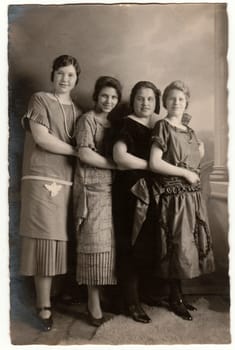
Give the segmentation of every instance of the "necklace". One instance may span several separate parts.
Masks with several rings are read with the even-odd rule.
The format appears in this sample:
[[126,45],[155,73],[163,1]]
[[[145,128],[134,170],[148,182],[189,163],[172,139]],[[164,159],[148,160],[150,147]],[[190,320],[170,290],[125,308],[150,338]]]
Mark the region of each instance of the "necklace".
[[[66,118],[66,116],[63,105],[56,94],[54,92],[54,97],[55,97],[59,105],[62,112],[63,117],[64,121],[65,131],[67,135],[71,140],[73,136],[74,135],[70,135],[70,132],[69,134]],[[71,102],[72,110],[73,124],[73,128],[74,130],[75,122],[75,116],[76,114],[74,104],[75,103]]]

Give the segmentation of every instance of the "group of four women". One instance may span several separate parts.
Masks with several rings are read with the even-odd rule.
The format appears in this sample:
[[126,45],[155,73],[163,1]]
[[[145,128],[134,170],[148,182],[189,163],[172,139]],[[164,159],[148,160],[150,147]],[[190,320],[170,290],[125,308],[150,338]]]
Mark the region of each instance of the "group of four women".
[[[130,95],[130,113],[115,124],[110,116],[121,100],[121,84],[116,78],[102,75],[96,82],[93,95],[94,109],[82,115],[80,110],[71,100],[71,92],[78,82],[80,69],[77,59],[64,54],[54,60],[51,74],[52,92],[35,92],[30,101],[28,111],[22,119],[26,132],[23,167],[20,235],[21,233],[21,275],[34,276],[38,316],[44,330],[50,330],[53,323],[51,308],[51,288],[53,276],[67,273],[68,220],[73,202],[73,220],[75,224],[77,253],[76,279],[79,285],[86,285],[88,293],[87,311],[91,325],[98,326],[104,322],[100,299],[100,286],[119,284],[124,299],[126,313],[138,322],[147,323],[151,320],[142,307],[139,296],[139,277],[148,273],[167,280],[170,288],[169,307],[177,315],[186,320],[193,320],[189,310],[194,308],[183,299],[180,281],[214,271],[211,236],[200,186],[200,162],[204,152],[203,145],[183,118],[190,96],[188,87],[181,81],[172,82],[164,91],[162,99],[168,114],[162,120],[157,117],[160,107],[160,90],[150,81],[140,81],[133,88]],[[77,160],[73,170],[73,159]]]

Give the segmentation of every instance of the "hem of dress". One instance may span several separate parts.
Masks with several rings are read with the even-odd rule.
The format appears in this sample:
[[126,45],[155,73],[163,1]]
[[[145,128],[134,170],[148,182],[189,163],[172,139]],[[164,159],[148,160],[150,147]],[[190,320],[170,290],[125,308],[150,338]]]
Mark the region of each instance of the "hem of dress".
[[24,237],[34,239],[45,240],[56,241],[67,242],[70,240],[67,238],[63,239],[59,238],[47,237],[43,237],[40,235],[35,236],[24,234],[26,233],[19,233],[20,238],[21,237]]

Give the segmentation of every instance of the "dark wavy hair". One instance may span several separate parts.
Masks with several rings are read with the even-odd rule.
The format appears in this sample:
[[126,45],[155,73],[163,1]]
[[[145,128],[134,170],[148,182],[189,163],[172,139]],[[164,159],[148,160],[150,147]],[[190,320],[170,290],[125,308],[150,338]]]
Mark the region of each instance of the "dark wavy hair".
[[68,55],[61,55],[54,59],[52,67],[51,78],[52,83],[54,79],[54,73],[61,67],[70,66],[68,65],[73,65],[75,69],[77,78],[76,81],[75,86],[78,82],[79,78],[79,76],[81,72],[80,66],[77,60],[77,59],[72,56]]
[[121,84],[118,79],[108,76],[100,76],[96,81],[93,94],[93,99],[96,103],[97,102],[100,91],[105,87],[111,87],[115,89],[117,93],[118,97],[118,103],[120,102],[122,94],[122,88]]
[[132,114],[134,111],[134,102],[137,92],[142,88],[149,88],[153,90],[155,97],[156,100],[155,113],[159,114],[160,110],[160,100],[161,92],[152,82],[148,81],[138,81],[134,86],[131,91],[130,98],[130,106]]
[[166,108],[166,101],[170,91],[175,89],[179,90],[183,92],[186,98],[186,108],[187,108],[189,103],[190,97],[190,91],[188,87],[184,82],[180,80],[176,80],[176,81],[171,82],[165,89],[163,93],[162,99],[164,108]]

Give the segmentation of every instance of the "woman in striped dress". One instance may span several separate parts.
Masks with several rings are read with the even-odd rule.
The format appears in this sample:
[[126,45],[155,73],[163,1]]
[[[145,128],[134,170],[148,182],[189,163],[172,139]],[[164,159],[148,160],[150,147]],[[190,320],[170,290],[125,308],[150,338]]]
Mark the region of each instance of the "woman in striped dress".
[[51,76],[52,86],[52,92],[38,92],[33,95],[29,104],[28,111],[23,118],[22,122],[26,132],[24,149],[23,172],[21,191],[21,215],[20,222],[21,250],[20,273],[26,276],[34,276],[36,292],[36,303],[38,311],[38,316],[43,330],[47,331],[51,329],[52,325],[51,302],[50,298],[52,281],[53,276],[67,273],[68,212],[71,194],[72,176],[72,160],[77,154],[74,144],[74,136],[75,124],[81,112],[74,104],[70,95],[78,81],[80,70],[79,64],[75,58],[67,55],[63,55],[56,58],[53,63]]
[[104,320],[100,303],[100,293],[99,286],[116,284],[115,269],[115,247],[113,227],[111,191],[113,179],[112,169],[116,168],[114,162],[106,157],[105,147],[106,141],[110,132],[110,123],[107,118],[109,113],[116,107],[121,98],[121,86],[119,81],[113,77],[103,76],[96,81],[94,90],[93,99],[95,103],[95,109],[84,114],[79,120],[76,136],[79,159],[75,171],[73,196],[74,198],[75,221],[77,230],[77,280],[78,284],[88,285],[88,312],[90,323],[95,326],[102,324]]

